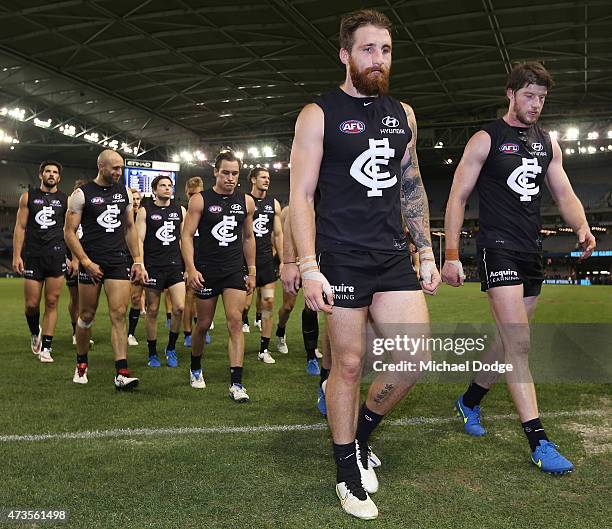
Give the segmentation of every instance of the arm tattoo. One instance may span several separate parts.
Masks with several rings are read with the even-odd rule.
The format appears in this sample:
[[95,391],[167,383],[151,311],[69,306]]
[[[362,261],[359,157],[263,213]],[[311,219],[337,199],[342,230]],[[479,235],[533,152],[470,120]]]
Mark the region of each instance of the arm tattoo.
[[418,164],[418,160],[416,150],[416,123],[412,120],[408,120],[413,132],[412,146],[408,150],[408,158],[405,163],[401,166],[402,175],[401,188],[401,203],[402,215],[411,236],[418,250],[432,246],[430,232],[429,209],[427,196],[423,184]]

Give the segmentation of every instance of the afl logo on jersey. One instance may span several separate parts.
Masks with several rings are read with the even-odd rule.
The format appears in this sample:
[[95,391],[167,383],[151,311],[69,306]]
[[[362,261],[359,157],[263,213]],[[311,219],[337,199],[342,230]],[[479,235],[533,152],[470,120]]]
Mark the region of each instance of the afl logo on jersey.
[[499,147],[499,151],[503,153],[510,154],[514,154],[518,153],[519,149],[519,145],[512,143],[504,143]]
[[358,134],[363,133],[366,129],[366,125],[362,121],[356,120],[348,120],[341,123],[339,127],[340,131],[346,134]]
[[38,199],[34,199],[33,202],[34,204],[38,205],[42,205],[44,204],[44,200],[39,198]]
[[221,213],[223,209],[221,206],[217,205],[211,205],[210,207],[209,205],[208,211],[212,213]]
[[102,197],[94,197],[89,201],[93,204],[104,204],[105,202],[104,198]]
[[161,220],[162,218],[162,216],[158,214],[153,214],[150,216],[151,220]]

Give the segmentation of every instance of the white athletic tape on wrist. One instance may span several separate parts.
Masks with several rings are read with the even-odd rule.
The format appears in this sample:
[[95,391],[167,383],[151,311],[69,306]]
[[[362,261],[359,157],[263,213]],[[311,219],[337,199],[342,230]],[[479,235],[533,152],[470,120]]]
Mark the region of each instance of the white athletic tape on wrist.
[[87,329],[91,328],[92,324],[93,326],[94,321],[93,318],[90,322],[86,322],[79,317],[77,320],[77,324],[80,328]]
[[332,294],[332,289],[330,284],[323,274],[317,269],[315,270],[309,270],[302,273],[302,280],[310,280],[317,281],[321,283],[323,287],[323,292],[327,295]]
[[455,266],[458,270],[458,274],[460,278],[461,279],[465,279],[465,276],[462,264],[460,260],[447,260],[446,263],[449,263]]
[[425,260],[421,262],[419,269],[419,274],[422,281],[427,284],[431,283],[432,277],[433,272],[436,268],[435,262],[431,260]]
[[435,257],[433,252],[431,248],[427,248],[419,250],[419,257],[421,261],[435,261]]

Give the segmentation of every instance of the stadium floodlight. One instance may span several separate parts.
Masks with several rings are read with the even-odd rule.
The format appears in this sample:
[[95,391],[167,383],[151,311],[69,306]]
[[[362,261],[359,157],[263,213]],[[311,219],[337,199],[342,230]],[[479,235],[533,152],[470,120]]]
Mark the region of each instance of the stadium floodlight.
[[257,158],[260,156],[259,149],[256,147],[249,147],[247,153],[253,158]]
[[65,135],[70,136],[75,136],[76,132],[76,127],[73,125],[61,125],[59,128],[60,132],[61,132]]
[[274,157],[274,153],[272,148],[268,146],[264,146],[262,149],[262,153],[263,157]]
[[612,130],[608,130],[607,133],[607,138],[612,138]]
[[108,146],[114,150],[116,150],[117,149],[119,144],[118,140],[115,139],[115,140],[110,141],[108,144]]
[[180,160],[180,156],[177,154],[173,154],[171,158],[173,162],[179,162]]
[[269,169],[269,165],[270,167],[269,163],[265,163],[264,166],[264,168]]
[[558,131],[556,130],[552,130],[550,131],[549,132],[550,138],[556,140],[558,139]]
[[599,138],[599,133],[595,131],[592,131],[587,134],[587,139],[591,140],[595,140]]
[[244,152],[242,151],[237,151],[234,153],[237,158],[241,160],[244,158]]
[[581,154],[585,154],[587,151],[586,147],[581,147],[580,146],[579,151]]
[[593,154],[597,152],[597,148],[591,145],[592,146],[588,146],[587,150],[588,154]]
[[180,154],[180,156],[184,161],[189,163],[193,161],[193,154],[187,151],[182,151]]
[[52,122],[51,118],[50,118],[45,121],[42,120],[38,118],[34,118],[33,122],[35,126],[42,128],[48,128],[51,126]]
[[574,150],[570,148],[566,148],[565,151],[566,155],[570,155],[573,154]]
[[198,161],[205,161],[206,159],[206,155],[202,152],[198,150],[195,152],[195,156]]
[[277,162],[273,164],[273,168],[277,170],[281,169],[282,168],[282,164],[279,162]]
[[91,142],[98,143],[99,141],[99,136],[97,132],[91,132],[89,133],[83,135],[83,136],[86,140]]
[[579,129],[575,127],[569,127],[566,131],[566,135],[565,135],[567,140],[574,141],[578,139],[579,135]]

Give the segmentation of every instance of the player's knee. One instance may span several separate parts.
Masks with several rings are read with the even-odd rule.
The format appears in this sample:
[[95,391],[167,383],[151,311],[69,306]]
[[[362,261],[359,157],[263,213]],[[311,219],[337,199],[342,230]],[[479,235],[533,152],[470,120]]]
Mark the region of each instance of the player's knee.
[[337,369],[341,379],[348,383],[358,383],[361,378],[363,363],[362,358],[356,354],[352,355],[346,354],[340,359],[334,359],[334,369]]
[[87,317],[78,317],[77,321],[77,325],[79,328],[86,329],[90,329],[93,324],[93,316],[89,318]]
[[159,304],[150,304],[148,305],[147,306],[147,315],[154,319],[157,318],[159,310]]
[[122,304],[122,305],[114,307],[111,309],[109,309],[109,314],[112,324],[116,324],[120,322],[125,323],[125,319],[127,311],[127,305]]
[[197,323],[195,328],[197,333],[203,334],[207,332],[209,330],[212,320],[211,318],[198,318]]
[[178,303],[173,305],[172,310],[172,315],[177,318],[181,319],[184,311],[184,306],[182,303]]
[[242,316],[239,314],[231,314],[233,315],[228,315],[227,320],[227,327],[230,334],[234,334],[241,333],[243,324],[242,321]]
[[48,310],[53,310],[57,309],[59,298],[59,294],[55,295],[46,296],[45,301],[45,309]]
[[26,300],[25,307],[25,311],[28,316],[32,316],[40,312],[40,308],[39,303],[36,303],[32,300]]

